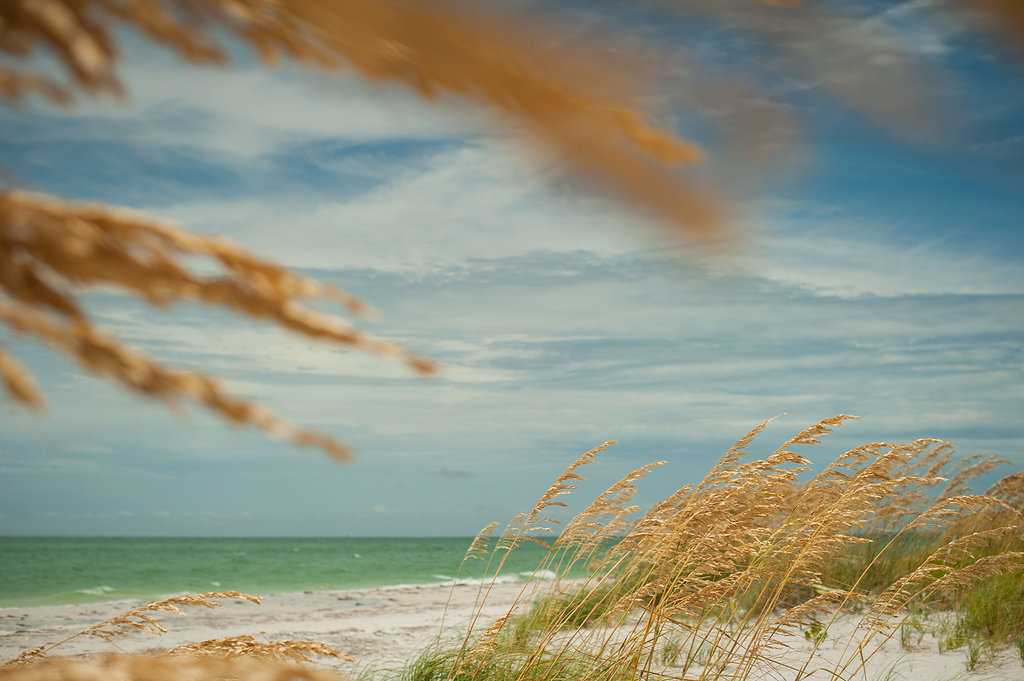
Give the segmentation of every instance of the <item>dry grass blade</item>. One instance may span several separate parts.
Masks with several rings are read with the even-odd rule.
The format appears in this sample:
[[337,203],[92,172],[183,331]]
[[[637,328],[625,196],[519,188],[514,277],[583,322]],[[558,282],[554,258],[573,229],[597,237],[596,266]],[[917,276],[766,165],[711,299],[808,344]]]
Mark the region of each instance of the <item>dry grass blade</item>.
[[6,65],[0,65],[0,96],[13,100],[19,100],[27,96],[31,93],[35,93],[56,104],[64,106],[70,104],[70,97],[61,85],[51,79],[36,75],[25,75]]
[[737,464],[747,452],[747,449],[757,436],[761,434],[774,419],[767,419],[760,422],[732,445],[728,449],[701,482],[698,489],[702,489],[710,485],[718,484],[728,479],[733,473]]
[[970,481],[1008,462],[996,456],[974,456],[965,460],[960,468],[950,480],[941,495],[941,499],[964,495],[967,491]]
[[[43,307],[61,315],[78,318],[83,314],[69,289],[91,286],[114,286],[159,306],[189,300],[220,306],[255,317],[268,319],[296,333],[382,354],[398,355],[416,368],[423,369],[421,361],[407,356],[399,347],[363,335],[336,317],[315,312],[301,305],[305,299],[322,298],[337,300],[356,313],[366,308],[361,301],[332,286],[327,286],[298,275],[273,262],[260,259],[224,239],[194,235],[135,212],[96,204],[67,202],[47,196],[14,191],[0,193],[0,256],[8,265],[0,275],[0,285],[7,294],[27,304]],[[226,276],[202,277],[195,274],[183,263],[183,256],[198,256],[211,260],[226,272]]]
[[634,469],[597,496],[591,504],[571,520],[557,539],[557,545],[580,544],[580,552],[594,547],[604,539],[622,533],[626,528],[624,517],[638,509],[626,505],[634,498],[636,491],[635,483],[645,477],[652,471],[666,464],[666,461],[655,461]]
[[46,653],[50,646],[44,644],[24,651],[14,658],[0,664],[0,672],[14,668],[27,666],[45,658]]
[[40,46],[49,49],[63,66],[69,82],[60,84],[39,73],[0,72],[0,92],[15,98],[34,91],[64,103],[77,90],[120,93],[116,22],[134,27],[192,62],[225,63],[224,30],[251,46],[266,63],[285,57],[324,68],[351,67],[368,79],[396,82],[431,98],[441,93],[470,98],[510,118],[515,127],[578,171],[630,202],[694,236],[709,235],[723,224],[722,210],[705,189],[671,171],[674,164],[699,162],[703,156],[695,145],[649,123],[634,87],[643,78],[642,67],[599,56],[598,50],[585,47],[569,50],[557,30],[546,31],[492,10],[449,3],[426,6],[395,0],[289,0],[137,0],[128,4],[104,0],[12,0],[0,7],[0,22],[5,30],[0,49],[21,56]]
[[169,597],[134,608],[103,621],[96,623],[53,643],[47,644],[25,651],[15,658],[1,665],[0,669],[4,669],[34,665],[47,656],[55,649],[73,640],[83,637],[94,637],[108,642],[127,633],[136,632],[147,632],[161,635],[167,631],[157,613],[183,614],[182,607],[197,607],[214,608],[219,607],[219,601],[227,599],[243,600],[257,604],[261,603],[261,597],[236,591],[189,594]]
[[840,414],[824,419],[804,429],[788,440],[780,447],[780,451],[792,445],[816,445],[821,443],[820,437],[831,433],[833,429],[842,425],[847,421],[856,419],[859,417],[843,414]]
[[[0,193],[0,320],[16,331],[32,335],[63,351],[92,372],[112,379],[140,394],[165,400],[191,399],[233,423],[253,425],[273,435],[301,445],[318,447],[341,461],[351,457],[347,449],[328,436],[295,427],[256,405],[226,394],[215,379],[198,373],[168,369],[101,332],[92,324],[75,294],[86,287],[116,287],[160,307],[179,301],[196,301],[273,322],[284,329],[316,340],[398,358],[419,373],[428,374],[436,369],[430,361],[411,355],[397,345],[364,334],[339,317],[314,310],[303,303],[310,298],[330,299],[357,313],[366,307],[360,301],[335,287],[324,285],[296,274],[275,263],[260,259],[223,239],[197,236],[135,213],[91,204],[76,204],[20,191]],[[32,407],[42,407],[42,399],[28,371],[0,349],[0,375],[13,399]],[[184,264],[184,258],[204,257],[223,270],[220,276],[199,276]]]
[[[892,619],[898,617],[914,602],[926,603],[928,599],[940,595],[961,593],[987,578],[1024,571],[1024,551],[1006,551],[997,554],[981,556],[962,566],[946,563],[943,559],[960,550],[969,551],[954,545],[947,555],[930,558],[917,570],[896,582],[873,603],[865,620],[867,624],[880,632],[889,627]],[[979,538],[971,537],[960,543],[965,546],[976,539],[985,541],[989,538],[984,536]]]
[[959,521],[987,512],[1004,513],[1018,519],[1024,519],[1024,512],[1020,511],[996,496],[982,495],[963,495],[941,498],[930,507],[922,512],[907,525],[908,529],[924,528],[954,524]]
[[44,400],[39,392],[35,379],[27,369],[19,362],[9,355],[6,350],[0,347],[0,376],[9,395],[15,400],[33,409],[42,409],[44,405]]
[[82,630],[81,635],[96,637],[107,641],[129,632],[142,631],[159,634],[166,633],[167,630],[155,613],[183,614],[182,607],[201,607],[213,609],[219,607],[219,601],[229,599],[242,600],[257,604],[261,603],[261,597],[235,591],[211,592],[173,596],[143,605]]
[[227,394],[215,378],[193,372],[167,369],[134,349],[123,345],[87,324],[79,322],[58,322],[21,306],[10,306],[0,303],[0,319],[16,332],[31,335],[62,351],[91,372],[109,378],[142,395],[173,402],[181,398],[191,399],[232,423],[257,427],[271,435],[300,445],[317,447],[337,460],[346,461],[352,457],[350,451],[332,438],[317,432],[304,430],[276,417],[264,408]]
[[250,635],[239,636],[215,639],[179,646],[167,652],[172,655],[190,655],[215,656],[228,658],[243,657],[251,657],[298,663],[307,663],[315,657],[327,657],[349,662],[355,662],[356,658],[321,642],[310,640],[285,640],[266,642],[260,642]]
[[1003,501],[1012,507],[1016,508],[1024,512],[1024,471],[1020,471],[1006,476],[994,485],[986,492],[986,496],[994,497]]
[[463,557],[462,562],[473,559],[482,559],[487,556],[488,548],[488,541],[499,523],[497,521],[493,521],[482,528],[472,540]]
[[469,654],[469,658],[478,657],[485,655],[495,647],[498,637],[510,618],[510,615],[507,614],[499,617],[483,631],[471,652]]
[[795,626],[801,626],[817,621],[817,616],[822,613],[833,610],[850,601],[864,596],[855,596],[846,591],[836,590],[830,590],[813,597],[800,604],[782,611],[774,619],[772,625],[774,630],[771,636],[775,636]]
[[571,493],[575,486],[574,482],[582,479],[577,472],[581,467],[590,463],[603,451],[615,444],[615,440],[609,440],[581,454],[562,472],[542,495],[526,515],[524,520],[525,526],[525,531],[530,531],[530,526],[536,521],[543,510],[553,507],[564,507],[566,503],[556,500],[561,496]]

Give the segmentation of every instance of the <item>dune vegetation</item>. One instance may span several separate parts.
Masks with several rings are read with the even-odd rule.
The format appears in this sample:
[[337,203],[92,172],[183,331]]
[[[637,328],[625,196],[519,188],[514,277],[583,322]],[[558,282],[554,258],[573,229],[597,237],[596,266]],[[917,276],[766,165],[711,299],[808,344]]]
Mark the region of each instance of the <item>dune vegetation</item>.
[[[746,678],[766,669],[784,673],[789,666],[776,659],[780,636],[798,629],[816,645],[823,641],[836,618],[847,613],[858,619],[847,655],[828,673],[835,678],[855,678],[880,645],[898,635],[910,647],[908,631],[923,628],[928,615],[943,616],[942,646],[966,650],[970,668],[972,651],[1021,645],[1024,629],[1021,613],[1024,560],[1020,474],[1009,476],[982,496],[968,493],[968,482],[998,464],[993,458],[955,462],[950,444],[928,439],[901,444],[871,443],[846,451],[821,471],[813,472],[796,447],[813,444],[848,417],[838,415],[802,431],[763,458],[748,460],[747,449],[765,424],[761,424],[732,447],[700,483],[682,488],[644,513],[622,534],[624,518],[640,510],[630,505],[636,481],[650,470],[642,467],[611,487],[556,535],[543,565],[563,575],[579,562],[587,563],[589,576],[568,586],[556,579],[548,592],[519,613],[511,612],[455,651],[429,650],[409,671],[410,679],[575,677],[581,665],[588,665],[586,677]],[[573,465],[525,517],[536,520],[577,473]],[[498,553],[536,529],[513,523],[511,533],[496,544]],[[804,665],[788,671],[796,678],[817,671]]]
[[[1024,476],[1016,472],[981,494],[970,493],[971,481],[1000,464],[995,458],[956,458],[951,444],[930,438],[903,443],[874,442],[855,447],[818,470],[798,449],[814,445],[851,416],[840,415],[815,423],[760,457],[749,454],[768,421],[760,423],[730,448],[699,483],[683,486],[645,511],[633,504],[638,482],[661,463],[642,465],[609,487],[563,525],[553,516],[589,464],[613,443],[607,442],[577,457],[527,511],[516,516],[496,535],[492,523],[468,547],[465,560],[487,560],[494,579],[480,584],[476,612],[467,629],[454,640],[449,632],[401,671],[365,671],[366,676],[406,681],[677,678],[682,679],[748,679],[769,671],[795,678],[826,673],[831,678],[856,678],[883,644],[896,639],[909,651],[927,628],[946,650],[964,650],[965,667],[972,670],[997,650],[1024,648]],[[168,669],[165,659],[189,658],[185,670],[210,663],[211,673],[242,658],[296,664],[321,656],[345,659],[344,652],[314,641],[259,642],[248,636],[197,642],[164,652],[151,669]],[[540,583],[541,595],[520,599],[500,618],[486,623],[479,616],[507,557],[525,543],[543,543],[548,549],[536,569],[556,576]],[[4,665],[4,679],[77,678],[84,670],[137,664],[118,655],[83,660],[56,657],[64,640],[30,650]],[[112,640],[125,630],[163,631],[158,615],[188,606],[215,607],[221,598],[259,599],[243,594],[224,592],[168,599],[144,606],[75,634]],[[839,617],[854,622],[849,644],[830,670],[811,666],[815,652]],[[812,646],[802,661],[784,655],[783,637],[799,631]],[[314,679],[303,665],[288,672]]]

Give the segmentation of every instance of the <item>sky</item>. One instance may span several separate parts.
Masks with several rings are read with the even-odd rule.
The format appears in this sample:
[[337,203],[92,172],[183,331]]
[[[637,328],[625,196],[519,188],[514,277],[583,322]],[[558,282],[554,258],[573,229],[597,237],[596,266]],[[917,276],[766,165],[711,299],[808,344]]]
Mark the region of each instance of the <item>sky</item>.
[[[0,331],[0,341],[37,373],[50,405],[45,416],[32,415],[7,401],[0,410],[0,534],[462,536],[527,508],[576,454],[609,438],[618,441],[579,485],[578,504],[637,465],[661,458],[670,462],[642,484],[639,503],[650,503],[702,475],[728,445],[761,419],[777,417],[752,451],[763,454],[804,426],[839,412],[862,417],[804,454],[819,464],[860,441],[949,438],[962,453],[995,453],[1009,461],[1003,473],[1024,467],[1024,193],[1024,61],[936,11],[929,0],[859,3],[830,36],[811,42],[781,30],[770,48],[733,16],[709,22],[617,2],[563,3],[558,20],[636,39],[668,56],[658,94],[661,124],[702,137],[697,119],[714,120],[719,102],[703,100],[689,59],[737,78],[748,114],[767,97],[795,123],[796,134],[766,118],[750,131],[758,139],[788,143],[770,171],[746,179],[742,161],[724,165],[723,186],[737,191],[739,236],[727,252],[708,253],[570,178],[557,160],[533,155],[491,113],[458,101],[424,102],[403,91],[287,65],[267,71],[239,49],[233,70],[191,67],[131,36],[123,35],[129,102],[87,101],[67,112],[41,105],[0,109],[0,158],[8,184],[78,199],[105,201],[144,210],[201,233],[216,234],[357,294],[377,311],[360,326],[441,363],[438,377],[420,378],[393,362],[296,338],[260,322],[186,304],[161,312],[107,290],[89,294],[89,311],[103,327],[168,364],[220,374],[230,388],[299,423],[330,433],[356,450],[352,465],[227,425],[197,409],[148,404],[84,373],[50,351]],[[932,88],[900,89],[926,73]]]

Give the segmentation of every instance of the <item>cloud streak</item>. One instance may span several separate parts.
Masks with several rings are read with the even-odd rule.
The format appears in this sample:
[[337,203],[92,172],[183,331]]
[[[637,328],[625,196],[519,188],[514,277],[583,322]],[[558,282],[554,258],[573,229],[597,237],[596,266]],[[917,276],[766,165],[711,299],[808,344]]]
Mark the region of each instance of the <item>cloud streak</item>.
[[[43,189],[86,198],[121,199],[202,232],[220,233],[363,297],[379,310],[368,329],[442,362],[439,377],[420,380],[394,364],[295,339],[257,323],[187,306],[160,313],[100,291],[90,298],[90,310],[111,330],[169,363],[223,374],[232,389],[356,446],[358,462],[342,469],[190,412],[176,418],[80,374],[42,349],[1,337],[43,381],[54,408],[46,420],[0,412],[0,532],[284,532],[301,520],[308,532],[327,534],[465,534],[526,507],[572,455],[610,437],[622,441],[598,472],[597,487],[640,462],[667,457],[672,464],[645,483],[647,500],[701,474],[722,449],[760,419],[785,413],[766,436],[772,444],[809,422],[839,411],[866,417],[830,439],[818,461],[859,440],[952,437],[964,450],[995,451],[1023,465],[1019,407],[1024,401],[1024,278],[1015,220],[1023,206],[1014,191],[994,192],[971,203],[976,175],[994,150],[979,152],[970,168],[950,164],[962,152],[909,151],[878,131],[857,130],[825,145],[809,187],[782,185],[773,202],[749,195],[738,209],[749,216],[749,236],[737,251],[697,261],[687,247],[589,189],[580,192],[557,163],[531,156],[470,113],[436,109],[405,96],[338,79],[327,82],[293,72],[191,70],[144,51],[125,74],[136,99],[134,110],[95,104],[69,114],[38,110],[2,114],[8,134],[1,143],[13,174]],[[938,60],[956,58],[959,35],[920,35],[915,49]],[[999,121],[1014,119],[1002,91],[977,107],[1001,105]],[[830,133],[847,121],[826,108],[817,124]],[[1003,125],[998,140],[1019,138],[1024,128]],[[893,31],[901,16],[875,17]],[[895,178],[917,177],[919,184],[892,186]],[[194,513],[160,515],[185,505]],[[998,164],[1017,147],[1003,145]]]

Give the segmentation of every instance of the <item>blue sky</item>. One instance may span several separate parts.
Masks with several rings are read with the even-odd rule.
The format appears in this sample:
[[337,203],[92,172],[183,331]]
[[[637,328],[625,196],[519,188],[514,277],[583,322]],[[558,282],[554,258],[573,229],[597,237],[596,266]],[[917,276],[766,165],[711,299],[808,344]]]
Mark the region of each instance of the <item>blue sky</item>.
[[[441,362],[441,376],[423,380],[391,362],[302,341],[260,323],[186,305],[163,314],[104,291],[90,296],[91,311],[107,328],[170,364],[205,369],[292,420],[327,431],[355,448],[358,460],[349,467],[224,424],[194,409],[172,414],[91,378],[41,347],[0,336],[40,377],[51,407],[43,418],[7,405],[0,414],[0,534],[465,535],[527,507],[574,454],[610,437],[619,441],[581,487],[581,499],[640,463],[662,458],[671,462],[643,485],[641,502],[649,502],[702,475],[722,449],[761,419],[782,414],[761,441],[762,452],[806,424],[841,411],[863,417],[808,455],[822,462],[857,441],[949,437],[963,453],[997,453],[1024,467],[1024,242],[1020,222],[1024,209],[1024,65],[916,1],[864,4],[842,24],[844,41],[811,42],[834,56],[805,69],[806,45],[769,53],[738,26],[623,10],[622,3],[564,3],[569,18],[585,15],[599,29],[634,34],[672,54],[697,55],[711,72],[739,74],[793,115],[800,135],[780,166],[740,199],[742,238],[733,250],[713,256],[682,243],[594,191],[573,191],[557,161],[531,157],[484,113],[455,102],[424,104],[406,93],[289,67],[267,72],[246,59],[232,72],[189,67],[128,37],[124,72],[131,103],[88,102],[67,113],[37,105],[0,111],[0,156],[10,179],[36,190],[141,208],[204,233],[222,233],[250,248],[363,296],[380,314],[362,325]],[[685,87],[695,76],[670,64],[664,71],[662,122],[687,132],[710,108]],[[905,120],[886,115],[907,74],[896,66],[913,62],[913,74],[938,73],[935,89],[915,91],[919,110]],[[883,55],[894,53],[865,64],[843,44]],[[851,83],[856,96],[848,102],[835,93]],[[785,134],[766,123],[761,135]]]

